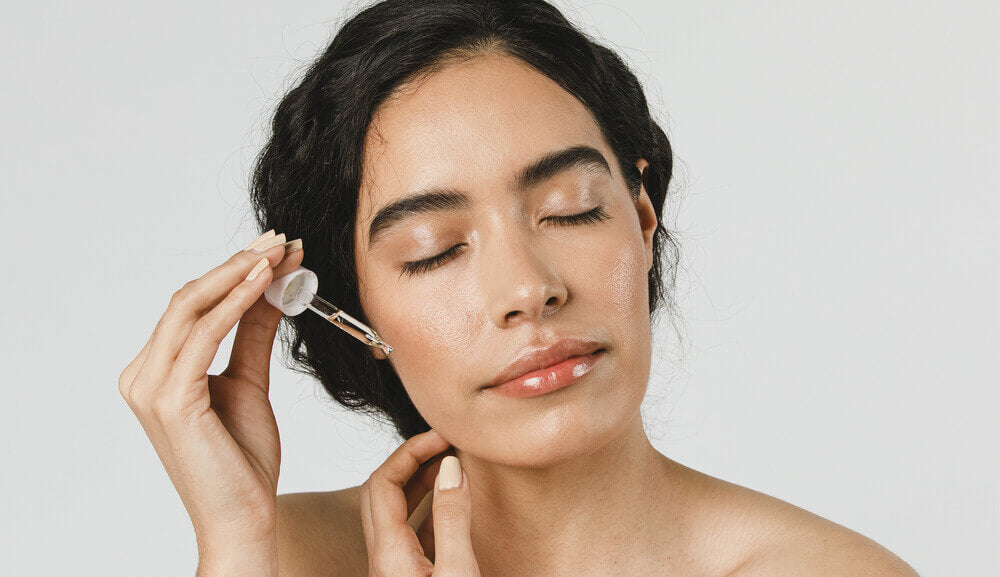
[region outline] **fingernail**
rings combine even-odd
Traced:
[[[275,235],[274,229],[271,229],[261,235],[248,244],[244,250],[249,250],[256,246],[262,241]]]
[[[287,255],[293,252],[302,248],[302,242],[301,238],[284,243],[285,250],[285,254]]]
[[[460,487],[462,480],[462,470],[458,458],[449,454],[442,460],[438,475],[438,484],[439,490],[445,490]]]
[[[251,251],[260,254],[274,247],[285,243],[286,240],[285,233],[281,233],[276,236],[266,239],[251,249]]]
[[[263,269],[269,266],[269,261],[265,256],[256,264],[254,268],[250,271],[244,281],[250,281],[254,280]]]

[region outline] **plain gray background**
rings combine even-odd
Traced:
[[[569,18],[622,53],[635,69],[677,153],[677,169],[666,224],[681,233],[684,261],[677,290],[687,343],[680,348],[668,326],[658,327],[645,417],[656,448],[688,466],[783,499],[871,537],[927,575],[998,575],[998,321],[998,155],[997,4],[993,2],[647,2],[557,2]],[[2,300],[4,398],[0,420],[3,449],[0,574],[186,575],[196,568],[195,540],[185,511],[143,430],[117,391],[117,377],[145,341],[175,289],[220,263],[253,238],[245,188],[251,161],[263,142],[273,106],[359,3],[317,2],[180,2],[155,4],[104,1],[5,3],[0,32],[2,131],[0,186],[7,241]],[[386,428],[337,408],[314,382],[292,373],[276,357],[271,391],[284,449],[279,493],[336,489],[360,484],[397,444]],[[220,371],[227,361],[231,333],[214,364]]]

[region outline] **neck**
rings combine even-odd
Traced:
[[[516,468],[485,461],[457,452],[469,476],[472,493],[472,542],[483,575],[526,574],[571,575],[627,573],[626,568],[637,559],[649,560],[670,550],[664,540],[664,510],[679,515],[680,474],[671,461],[655,450],[647,438],[639,411],[618,437],[589,455],[543,468]]]

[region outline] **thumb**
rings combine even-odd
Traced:
[[[449,575],[479,576],[480,572],[473,550],[471,540],[471,495],[468,478],[462,469],[458,458],[449,454],[442,460],[435,484],[432,515],[434,532],[434,576]]]

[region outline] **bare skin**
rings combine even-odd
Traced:
[[[839,563],[850,574],[912,575],[898,559],[861,536],[790,505],[683,467],[655,451],[644,434],[639,411],[646,390],[651,354],[647,275],[653,263],[652,238],[658,220],[645,189],[633,200],[610,147],[584,105],[550,79],[513,57],[488,53],[450,65],[400,90],[377,111],[366,145],[365,168],[355,241],[363,305],[378,332],[397,349],[389,359],[425,420],[451,442],[470,480],[469,538],[482,576],[730,575],[787,569],[799,576],[807,569],[833,575]],[[479,390],[526,343],[549,334],[591,336],[611,346],[598,368],[570,387],[532,399],[508,399]],[[458,210],[421,214],[388,231],[377,245],[369,242],[368,226],[378,208],[425,187],[452,187],[467,192],[472,203]],[[594,146],[608,160],[610,170],[574,167],[521,191],[512,177],[540,155],[572,145]],[[581,213],[600,204],[611,218],[587,225],[553,226],[548,217]],[[402,264],[450,251],[456,255],[420,275],[400,274]],[[349,525],[356,510],[349,506],[342,511]],[[640,171],[648,162],[641,157],[634,165]],[[344,493],[328,498],[341,503]]]
[[[397,91],[376,113],[367,139],[354,242],[362,304],[373,328],[395,349],[390,357],[369,351],[393,367],[418,411],[433,428],[402,443],[361,486],[331,492],[275,495],[281,456],[277,427],[268,398],[270,353],[281,314],[260,296],[271,279],[298,266],[307,247],[286,253],[279,243],[260,253],[242,251],[178,290],[143,349],[119,376],[119,391],[144,427],[192,519],[200,554],[199,576],[511,577],[516,576],[856,576],[913,577],[913,569],[870,539],[782,501],[690,469],[656,452],[645,435],[640,414],[652,358],[647,276],[653,262],[654,208],[644,188],[631,197],[619,163],[587,108],[557,84],[514,58],[488,53],[447,67]],[[510,398],[482,388],[524,348],[565,337],[585,337],[602,343],[607,350],[591,372],[562,389],[529,399]],[[463,189],[468,200],[459,208],[418,213],[371,242],[367,231],[379,208],[426,187]],[[568,147],[587,147],[592,163],[567,165],[543,178],[520,178],[526,167]],[[239,323],[229,365],[221,375],[207,374],[220,342]],[[454,489],[440,486],[443,456],[453,455],[461,466]],[[446,253],[452,256],[417,274],[406,274],[407,265]],[[558,219],[594,210],[602,206],[605,217],[571,225]],[[244,280],[258,262],[261,275]],[[428,517],[420,504],[432,494]]]
[[[784,501],[697,471],[661,455],[659,461],[665,471],[683,485],[679,493],[686,504],[683,525],[688,547],[672,555],[655,555],[663,565],[639,562],[628,569],[601,567],[577,569],[575,575],[692,575],[725,577],[866,575],[892,577],[914,577],[918,574],[900,558],[869,538]],[[328,492],[292,493],[278,496],[278,545],[282,577],[366,577],[370,576],[365,539],[360,520],[359,486]],[[516,575],[561,575],[524,566],[521,553],[513,552],[496,567],[486,567],[481,559],[478,565],[483,576]],[[651,510],[642,527],[652,533],[670,534],[678,529],[669,525],[671,515],[662,510]],[[432,515],[421,526],[419,531],[433,539]],[[476,551],[490,548],[490,541],[474,544]],[[630,551],[613,542],[624,554]]]

